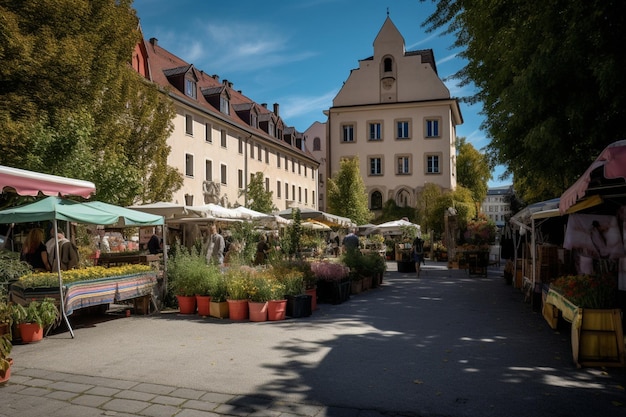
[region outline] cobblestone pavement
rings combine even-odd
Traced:
[[[448,270],[444,264],[428,262],[418,280],[413,273],[399,273],[391,261],[382,286],[356,295],[340,305],[323,304],[309,317],[274,322],[254,323],[166,313],[144,316],[116,314],[82,318],[69,316],[76,338],[63,331],[49,335],[39,343],[15,346],[12,355],[15,361],[9,382],[0,387],[0,416],[22,417],[121,416],[326,416],[349,417],[403,416],[499,416],[516,417],[626,415],[626,375],[623,368],[577,368],[573,365],[567,323],[555,331],[549,328],[539,313],[524,301],[520,292],[505,284],[500,269],[490,270],[487,277],[469,276],[465,270]]]

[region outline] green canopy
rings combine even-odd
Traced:
[[[103,210],[70,200],[58,197],[48,197],[36,202],[0,211],[0,223],[21,223],[43,221],[50,221],[59,220],[84,223],[104,225],[113,224],[117,222],[119,218],[118,214],[103,211]]]
[[[145,226],[162,225],[164,224],[164,220],[163,216],[146,213],[141,211],[114,205],[98,201],[88,202],[82,204],[90,206],[103,211],[119,215],[117,224],[121,226]]]

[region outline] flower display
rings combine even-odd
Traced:
[[[617,280],[615,276],[610,274],[602,275],[571,275],[559,277],[551,283],[550,288],[558,292],[564,297],[580,308],[599,309],[604,309],[613,308],[616,302],[617,286]]]
[[[468,221],[466,230],[463,236],[466,242],[481,245],[490,244],[494,242],[497,231],[497,227],[493,221],[488,219],[481,212],[478,219]]]
[[[69,283],[81,281],[85,281],[110,277],[130,275],[149,272],[154,270],[150,266],[139,264],[130,264],[126,265],[108,268],[101,266],[95,266],[87,268],[73,269],[62,272],[62,278],[64,283]],[[39,272],[25,275],[19,278],[18,283],[24,288],[47,287],[58,287],[58,272]]]
[[[327,281],[341,281],[347,278],[350,272],[350,268],[342,264],[335,262],[323,261],[311,263],[311,269],[318,280]]]

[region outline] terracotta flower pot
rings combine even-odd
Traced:
[[[268,302],[253,302],[248,302],[249,312],[249,317],[250,321],[256,322],[260,322],[267,321]]]
[[[13,364],[13,360],[12,358],[8,358],[8,360],[10,363],[9,368],[5,371],[0,370],[0,384],[3,384],[9,380],[11,373],[11,367]]]
[[[196,310],[196,296],[187,296],[175,295],[178,301],[179,309],[180,314],[195,314]]]
[[[282,300],[271,300],[268,302],[267,313],[268,320],[275,321],[284,320],[286,316],[287,304],[287,300],[286,299]]]
[[[227,300],[229,312],[229,316],[231,320],[244,320],[248,319],[248,300]]]
[[[200,316],[209,316],[210,314],[210,306],[211,298],[210,296],[200,295],[196,295],[197,311]]]
[[[18,327],[20,331],[21,338],[23,343],[31,343],[39,341],[43,339],[43,328],[39,324],[35,323],[19,323]]]

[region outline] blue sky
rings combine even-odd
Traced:
[[[457,80],[447,79],[464,65],[464,61],[457,57],[460,50],[452,48],[453,38],[436,33],[427,33],[421,25],[434,9],[433,4],[416,0],[389,0],[385,2],[374,0],[274,0],[265,2],[256,0],[240,0],[236,2],[185,0],[135,0],[133,6],[137,11],[145,39],[157,38],[161,46],[198,68],[232,82],[235,88],[258,103],[280,103],[280,114],[286,124],[303,132],[315,121],[325,122],[324,110],[331,107],[333,99],[353,69],[358,68],[359,61],[373,55],[373,42],[387,15],[387,9],[392,20],[404,37],[406,50],[433,49],[439,76],[444,80],[453,98],[472,95],[471,86],[459,87]],[[457,127],[457,135],[464,137],[480,151],[489,141],[479,127],[483,119],[480,104],[471,106],[461,103],[464,124]],[[497,168],[489,185],[498,186],[512,182],[497,180],[503,169]]]

